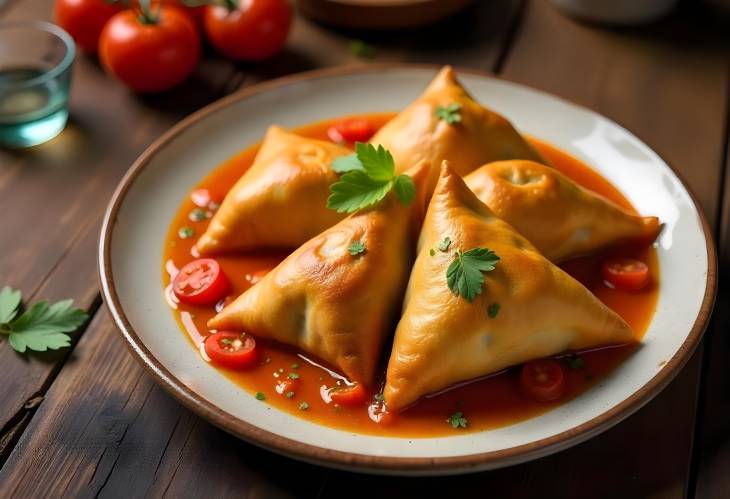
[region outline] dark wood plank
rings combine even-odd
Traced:
[[[223,94],[229,81],[239,72],[232,64],[215,57],[208,57],[191,79],[180,89],[155,96],[137,97],[106,76],[93,58],[77,55],[70,102],[71,118],[68,128],[57,138],[45,144],[26,150],[0,151],[0,209],[9,214],[3,221],[4,237],[0,238],[0,274],[6,284],[22,290],[26,300],[74,298],[79,306],[94,311],[98,305],[98,292],[96,282],[96,244],[101,216],[115,185],[138,154],[153,140],[182,117]],[[42,395],[67,356],[67,352],[38,356],[18,356],[5,341],[0,341],[0,377],[8,381],[0,384],[0,464],[29,418],[28,401]],[[50,19],[53,0],[37,0],[33,2],[10,2],[0,13],[2,20],[33,19]]]
[[[685,177],[713,222],[719,205],[718,181],[721,177],[728,84],[726,40],[707,28],[708,22],[690,8],[655,26],[638,30],[610,30],[578,24],[558,14],[546,1],[532,0],[502,69],[504,76],[564,97],[598,111],[628,127],[655,148]],[[632,417],[611,430],[573,449],[531,463],[455,479],[385,479],[378,481],[379,496],[466,495],[480,490],[495,496],[533,497],[537,494],[561,497],[683,497],[689,493],[688,486],[702,354],[701,349],[663,393]],[[324,497],[337,497],[342,490],[365,490],[367,479],[348,473],[332,472],[325,487]],[[727,417],[716,421],[726,428]],[[727,377],[722,378],[722,387],[727,391]]]
[[[104,316],[97,316],[48,391],[25,432],[15,431],[12,436],[20,439],[2,470],[0,482],[19,496],[35,493],[81,495],[135,493],[182,495],[242,495],[255,490],[265,496],[287,495],[304,496],[316,494],[325,471],[273,455],[232,439],[190,414],[159,390],[137,366],[116,337],[112,338],[112,326]],[[227,81],[224,90],[301,69],[343,62],[366,63],[354,59],[348,48],[349,37],[329,32],[314,24],[298,19],[287,51],[278,58],[258,66],[244,69],[253,77],[247,78],[236,75]],[[471,33],[464,33],[459,23],[452,20],[443,35],[481,41],[472,54],[473,65],[487,69],[495,67],[502,51],[502,42],[519,9],[520,1],[500,0],[472,11],[502,29],[486,34],[477,31],[479,26],[471,25]],[[114,113],[110,106],[100,106],[98,102],[121,103],[144,116],[155,102],[131,100],[120,90],[105,90],[102,84],[110,85],[106,79],[93,72],[77,74],[77,85],[91,79],[100,82],[93,99],[88,100],[88,129],[93,131],[98,118],[92,113]],[[30,255],[23,262],[38,260],[49,267],[47,280],[54,280],[56,268],[76,269],[79,280],[95,287],[92,254],[69,249],[62,258],[58,253]],[[131,136],[98,152],[99,162],[112,155],[126,158],[137,153],[127,144],[130,139],[141,149],[149,135],[157,134],[160,117],[151,117],[136,139],[137,123],[124,116],[113,121],[119,133]],[[458,62],[458,56],[425,48],[420,52],[411,52],[406,44],[414,42],[408,38],[379,40],[377,61],[407,59],[441,63]],[[23,157],[16,161],[13,172],[4,178],[0,172],[0,189],[22,172],[28,160]],[[76,240],[93,245],[94,231],[80,231]],[[157,104],[163,116],[174,112],[172,96],[167,106]],[[99,151],[102,146],[91,137],[85,144]],[[27,189],[41,189],[28,179]],[[9,251],[21,252],[14,243],[9,244]],[[69,209],[60,200],[55,210]],[[36,169],[48,164],[38,158]],[[38,469],[50,470],[41,474],[33,473]],[[107,188],[105,179],[98,188]],[[27,423],[26,416],[18,420]]]

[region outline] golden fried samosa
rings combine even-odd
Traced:
[[[417,200],[406,207],[391,191],[382,202],[369,209],[354,214],[305,243],[257,283],[225,308],[207,324],[212,329],[239,330],[295,346],[329,363],[354,381],[369,384],[374,382],[375,370],[384,342],[391,332],[391,326],[399,311],[415,249],[415,239],[412,235],[412,224],[419,224]],[[422,190],[430,167],[423,162],[407,172],[413,177],[417,192]],[[363,243],[359,253],[352,243]]]
[[[397,169],[403,170],[423,159],[430,161],[432,168],[429,184],[431,192],[436,183],[442,159],[448,160],[457,173],[463,176],[487,162],[509,159],[527,159],[544,162],[540,156],[504,117],[479,105],[457,80],[452,67],[444,66],[420,97],[380,129],[369,141],[373,144],[379,144],[389,150],[394,157]]]
[[[345,215],[325,208],[330,184],[337,181],[339,177],[331,168],[332,159],[351,153],[348,149],[329,142],[301,137],[276,126],[271,126],[252,165],[230,190],[204,233],[196,243],[196,249],[202,255],[207,255],[239,250],[248,250],[263,247],[275,247],[294,248],[341,220]]]
[[[494,215],[468,188],[446,161],[426,215],[418,244],[418,255],[409,280],[402,317],[397,327],[388,366],[384,395],[388,410],[399,411],[426,395],[439,391],[457,383],[481,377],[524,362],[565,352],[633,341],[634,335],[629,325],[578,282],[544,257],[512,227]],[[484,282],[480,293],[473,296],[471,301],[451,291],[447,278],[447,270],[460,252],[464,253],[476,248],[489,248],[499,257],[494,270],[482,273]],[[447,236],[451,244],[441,244]]]
[[[513,160],[488,163],[463,178],[467,185],[498,217],[510,224],[524,236],[545,256],[552,261],[557,262],[595,251],[603,247],[626,241],[654,242],[661,228],[657,217],[641,217],[628,212],[603,197],[580,186],[555,169],[531,161]]]

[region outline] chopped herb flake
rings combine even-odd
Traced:
[[[181,227],[178,231],[178,237],[182,239],[188,239],[194,236],[195,232],[193,228],[188,226],[183,226],[185,227]]]
[[[488,315],[488,317],[493,319],[496,317],[500,310],[500,304],[498,303],[494,303],[489,306],[487,311]]]
[[[220,343],[225,346],[229,346],[233,344],[233,340],[232,340],[228,338],[225,338],[220,340]]]
[[[354,241],[356,242],[352,242],[348,248],[349,255],[356,256],[363,253],[364,253],[366,249],[364,244],[360,241]]]
[[[258,392],[255,394],[255,398],[258,400],[262,401],[266,399],[265,394],[262,392]]]
[[[200,208],[195,208],[189,213],[188,217],[191,221],[195,222],[199,222],[205,220],[209,218],[206,211]]]
[[[440,119],[451,125],[457,123],[461,122],[462,118],[460,111],[462,106],[458,103],[452,103],[445,106],[438,106],[435,111],[435,115]]]
[[[305,411],[309,409],[310,407],[310,405],[306,402],[301,402],[298,407],[301,410]]]
[[[292,372],[288,374],[288,378],[291,379],[299,379],[300,377],[300,375],[298,373]]]
[[[446,236],[439,244],[438,247],[439,251],[443,252],[447,252],[452,242],[450,238],[451,237]]]
[[[430,248],[429,251],[430,256],[434,256],[435,254],[435,250],[432,248]]]
[[[575,370],[582,369],[585,367],[585,362],[583,358],[579,356],[575,355],[568,357],[567,361],[568,365],[570,368]]]
[[[356,39],[350,40],[349,46],[351,53],[356,56],[362,58],[370,58],[374,56],[376,52],[376,50],[374,46],[362,40]]]
[[[468,428],[468,420],[464,416],[463,412],[459,411],[452,415],[446,420],[454,429],[461,428]]]
[[[384,400],[384,394],[382,393],[377,393],[376,395],[375,393],[374,399],[379,402],[383,402]]]
[[[296,394],[292,391],[290,391],[285,394],[285,395],[287,398],[291,398]]]
[[[291,366],[292,369],[297,369],[301,366],[297,363],[293,363]]]

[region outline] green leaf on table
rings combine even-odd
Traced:
[[[21,302],[21,292],[18,290],[14,290],[8,286],[5,286],[0,292],[0,324],[6,324],[12,321],[16,315]]]
[[[500,259],[495,253],[487,248],[474,248],[463,253],[459,250],[456,251],[455,258],[448,267],[446,274],[448,287],[456,296],[461,296],[471,303],[476,295],[481,294],[484,281],[484,272],[489,272],[495,269],[497,264]]]
[[[87,320],[88,315],[84,310],[72,308],[73,300],[67,299],[55,303],[51,305],[46,301],[37,302],[16,319],[7,325],[7,332],[11,346],[17,351],[22,353],[29,349],[35,351],[45,351],[49,349],[54,350],[70,346],[70,338],[67,333],[73,332]]]

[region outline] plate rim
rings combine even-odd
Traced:
[[[128,349],[145,370],[170,394],[190,410],[225,431],[259,447],[301,460],[348,470],[396,474],[465,472],[502,467],[548,455],[586,440],[624,420],[651,400],[669,384],[682,369],[696,349],[708,324],[714,306],[717,284],[717,257],[713,235],[701,205],[681,174],[653,147],[649,146],[678,178],[694,205],[704,234],[708,265],[704,295],[698,314],[687,336],[670,360],[645,384],[621,402],[588,421],[557,434],[525,444],[494,451],[446,457],[405,457],[379,456],[335,450],[300,442],[260,428],[225,411],[188,387],[168,370],[146,347],[125,315],[115,288],[111,267],[111,240],[118,212],[135,180],[155,155],[182,132],[208,116],[239,101],[280,87],[323,78],[398,70],[437,70],[444,65],[434,64],[385,63],[379,64],[337,66],[292,74],[252,85],[213,102],[184,118],[151,143],[133,163],[118,184],[105,211],[100,233],[97,263],[97,277],[102,296],[119,333]],[[632,134],[648,145],[642,138],[619,123],[591,109],[567,99],[483,70],[454,66],[455,72],[504,81],[562,101],[605,118]]]

